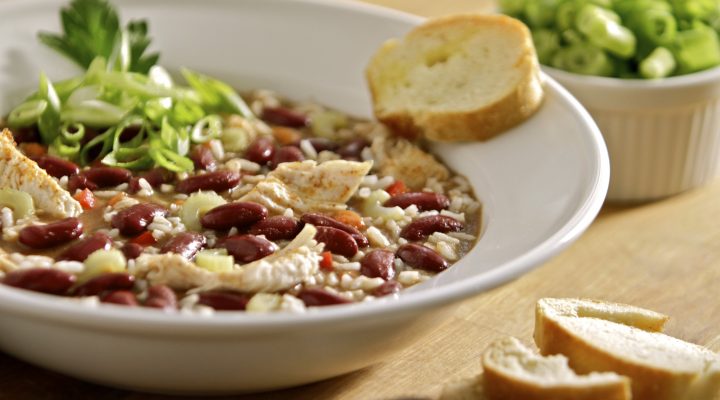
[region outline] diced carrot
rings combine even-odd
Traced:
[[[302,137],[301,132],[295,129],[287,127],[279,126],[272,126],[272,132],[275,139],[280,145],[289,145],[294,144],[300,141]]]
[[[358,229],[362,229],[366,227],[361,216],[355,212],[351,210],[341,210],[333,213],[333,218],[348,225],[352,226]]]
[[[398,180],[386,188],[386,192],[388,192],[391,196],[395,196],[399,194],[406,193],[408,190],[406,186],[402,181]]]
[[[47,152],[47,148],[43,145],[38,143],[32,142],[22,143],[19,146],[22,152],[28,157],[39,157],[45,155]]]
[[[96,202],[95,196],[93,195],[92,191],[88,189],[85,189],[77,193],[72,197],[78,201],[84,210],[87,210],[93,208]]]
[[[146,231],[132,239],[131,238],[131,242],[142,246],[150,246],[156,243],[156,240],[150,231]]]
[[[321,269],[328,271],[333,271],[333,266],[332,253],[329,251],[326,251],[322,252],[322,258],[319,265]]]
[[[126,194],[123,192],[121,192],[109,199],[108,204],[108,205],[113,206],[126,197]]]
[[[183,199],[175,199],[173,202],[173,204],[175,204],[179,206],[182,206],[184,204],[185,200]]]

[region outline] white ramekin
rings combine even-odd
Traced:
[[[719,171],[720,129],[720,67],[698,73],[658,80],[631,80],[579,75],[543,66],[546,72],[562,84],[585,106],[600,127],[608,148],[611,164],[611,178],[607,199],[616,202],[639,202],[659,199],[700,186],[717,176]]]

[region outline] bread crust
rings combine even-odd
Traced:
[[[720,371],[711,371],[686,372],[675,370],[671,364],[657,367],[648,364],[638,364],[620,354],[613,354],[593,345],[591,338],[580,337],[565,326],[563,319],[579,317],[549,315],[541,299],[536,306],[535,342],[543,355],[561,354],[566,356],[572,369],[581,374],[600,371],[610,371],[629,377],[632,382],[632,400],[660,400],[711,399],[720,386]],[[612,325],[618,322],[607,322]],[[607,304],[613,307],[613,302]],[[709,372],[709,376],[703,374]]]
[[[539,65],[530,33],[527,27],[518,20],[501,15],[463,14],[436,19],[416,28],[407,35],[404,43],[393,40],[386,43],[371,60],[365,73],[373,100],[375,115],[395,133],[401,136],[411,138],[423,137],[436,141],[460,141],[487,140],[523,122],[538,110],[543,101],[543,88]],[[482,104],[471,110],[453,110],[441,111],[428,109],[412,110],[406,108],[398,110],[386,110],[383,106],[383,82],[378,77],[384,60],[395,48],[438,29],[468,24],[474,24],[480,29],[510,30],[523,39],[518,44],[521,48],[520,56],[509,68],[518,70],[522,78],[512,87],[507,89],[503,96],[490,104]]]

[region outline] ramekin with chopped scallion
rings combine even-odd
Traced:
[[[545,65],[580,74],[612,77],[653,79],[692,73],[720,65],[720,41],[717,34],[720,29],[720,1],[714,0],[500,0],[502,11],[525,22],[531,29],[540,62]]]
[[[615,202],[640,202],[659,199],[701,186],[718,176],[720,165],[720,27],[720,0],[499,0],[502,11],[525,22],[531,30],[540,63],[547,74],[561,83],[585,106],[598,124],[606,141],[611,162],[611,175],[608,200]]]

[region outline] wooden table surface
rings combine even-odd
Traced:
[[[507,335],[513,335],[531,344],[534,302],[539,298],[550,296],[588,297],[630,303],[666,313],[672,317],[667,329],[671,335],[720,350],[720,303],[718,294],[720,286],[720,180],[706,187],[662,201],[640,206],[622,208],[606,206],[587,232],[565,252],[534,271],[511,283],[463,302],[453,318],[416,344],[380,364],[334,379],[288,390],[258,395],[231,397],[235,399],[374,399],[425,398],[435,396],[445,381],[476,375],[479,371],[479,355],[492,340]],[[32,366],[0,353],[0,399],[95,399],[160,400],[172,397],[128,392],[89,384]],[[425,15],[436,15],[450,12],[492,9],[492,3],[480,0],[370,0]]]

